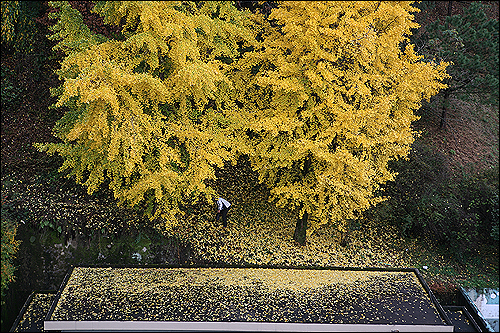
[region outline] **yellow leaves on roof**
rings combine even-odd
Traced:
[[[50,309],[52,302],[55,297],[55,293],[35,293],[32,299],[15,329],[14,332],[22,332],[32,330],[38,330],[43,331],[44,321],[45,317]]]
[[[365,282],[382,274],[388,276],[397,275],[414,276],[413,272],[391,272],[349,271],[327,270],[242,268],[136,268],[95,268],[75,267],[67,285],[66,289],[83,288],[89,291],[94,289],[91,282],[93,277],[98,278],[99,283],[104,283],[111,286],[118,292],[141,293],[151,291],[161,291],[164,287],[199,286],[219,285],[225,287],[257,287],[264,288],[271,292],[278,290],[308,291],[306,289],[315,289],[330,285],[339,286]],[[102,288],[101,284],[95,287]]]
[[[413,272],[396,272],[315,270],[232,268],[225,269],[209,268],[91,268],[77,267],[73,271],[55,307],[51,320],[145,320],[168,321],[246,321],[269,322],[362,323],[377,321],[385,316],[393,317],[391,321],[403,322],[414,319],[405,315],[414,305],[427,307],[423,310],[438,323],[442,324],[435,308]],[[398,304],[409,309],[390,309]],[[297,315],[296,308],[302,309]]]

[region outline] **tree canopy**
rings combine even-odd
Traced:
[[[441,116],[441,128],[446,122],[446,114],[449,107],[449,97],[453,95],[464,100],[470,100],[478,97],[485,103],[498,105],[499,83],[499,32],[498,19],[487,18],[486,11],[488,6],[480,2],[473,2],[467,6],[461,14],[451,15],[451,8],[453,1],[448,1],[448,15],[443,21],[437,20],[426,24],[426,28],[412,37],[412,41],[428,60],[445,61],[451,63],[447,68],[447,73],[451,76],[445,81],[449,87],[444,90],[443,110]],[[424,2],[419,5],[428,11],[436,5],[431,2]]]
[[[387,167],[388,160],[407,156],[415,136],[410,124],[418,118],[413,114],[423,100],[435,95],[444,85],[446,63],[426,62],[415,51],[407,38],[418,25],[413,21],[411,2],[283,2],[267,16],[238,9],[230,2],[174,2],[98,2],[93,10],[104,18],[105,24],[121,25],[121,33],[113,39],[94,33],[83,23],[81,14],[66,2],[51,2],[59,11],[54,14],[58,20],[51,38],[60,41],[54,48],[66,53],[58,73],[63,85],[54,91],[58,96],[56,107],[67,107],[67,112],[53,130],[61,143],[38,144],[39,150],[60,154],[65,159],[61,168],[93,192],[106,181],[120,202],[136,205],[142,202],[151,218],[161,218],[163,229],[177,225],[184,201],[211,201],[217,192],[208,180],[215,178],[215,169],[245,153],[262,181],[271,189],[271,202],[296,210],[305,232],[308,216],[312,222],[310,232],[323,223],[337,222],[341,231],[346,220],[384,199],[377,196],[377,188],[395,176]]]
[[[67,106],[69,110],[53,130],[62,143],[41,145],[40,149],[58,153],[66,159],[60,170],[66,170],[93,193],[107,178],[116,198],[134,205],[146,199],[149,214],[154,218],[161,216],[167,221],[167,227],[176,223],[176,214],[182,213],[178,206],[187,199],[211,198],[214,194],[213,188],[207,187],[205,181],[214,178],[214,167],[235,159],[237,140],[232,134],[237,115],[234,102],[227,98],[231,83],[225,75],[225,63],[220,59],[236,59],[240,45],[252,43],[254,38],[245,18],[248,13],[238,11],[230,2],[183,3],[179,2],[100,2],[93,10],[101,14],[107,24],[123,24],[121,36],[114,40],[91,32],[84,24],[80,13],[65,2],[55,2],[50,4],[57,8],[58,23],[53,27],[54,33],[50,38],[60,40],[54,49],[64,51],[66,55],[58,72],[63,83],[56,107]]]
[[[250,140],[252,165],[259,173],[261,179],[271,188],[272,198],[278,205],[298,209],[303,221],[310,215],[313,228],[330,221],[339,221],[341,230],[345,228],[344,222],[358,217],[358,213],[383,200],[375,195],[380,184],[394,178],[387,166],[388,160],[406,156],[414,139],[411,123],[418,118],[412,112],[419,108],[422,99],[428,99],[445,86],[439,82],[444,76],[445,64],[425,63],[414,51],[408,40],[411,28],[417,27],[411,14],[415,9],[409,3],[361,2],[285,2],[270,15],[269,20],[275,20],[275,27],[263,23],[263,39],[260,48],[246,54],[235,66],[238,70],[237,80],[241,98],[245,100],[243,109],[253,136]]]
[[[487,5],[478,2],[474,2],[465,8],[463,14],[447,16],[444,22],[435,21],[427,26],[423,35],[416,42],[420,44],[425,57],[451,62],[447,69],[451,77],[448,91],[464,97],[478,94],[486,103],[498,104],[499,80],[498,66],[499,62],[499,31],[498,20],[488,18],[486,14]]]

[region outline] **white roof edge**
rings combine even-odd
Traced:
[[[286,323],[264,322],[185,322],[163,321],[44,321],[44,330],[48,331],[52,330],[67,331],[174,331],[199,331],[203,332],[222,331],[233,331],[248,332],[252,331],[269,332],[279,332],[281,331],[292,332],[392,332],[396,331],[403,332],[453,332],[454,326],[450,325],[412,325],[390,324],[331,324],[309,323]]]

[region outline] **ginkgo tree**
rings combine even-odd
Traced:
[[[243,106],[241,113],[246,121],[252,167],[259,173],[259,179],[270,187],[272,200],[279,206],[297,210],[298,216],[294,239],[303,245],[307,232],[313,232],[318,226],[330,222],[336,223],[339,231],[346,231],[346,221],[360,217],[359,213],[384,199],[375,195],[381,184],[394,178],[395,174],[388,169],[388,160],[406,157],[416,136],[410,124],[418,118],[412,112],[419,108],[422,99],[427,99],[446,86],[439,82],[446,77],[445,63],[424,62],[407,41],[412,29],[418,26],[413,19],[411,2],[370,2],[366,1],[310,2],[291,1],[283,3],[269,15],[269,22],[262,20],[260,25],[262,40],[258,48],[245,54],[235,65],[233,80]]]
[[[205,181],[215,178],[214,168],[223,166],[225,161],[235,161],[238,142],[232,132],[238,121],[237,108],[226,92],[232,87],[225,74],[226,64],[239,56],[239,48],[252,45],[255,38],[248,19],[249,12],[238,11],[230,2],[120,2],[110,1],[98,2],[92,10],[102,16],[106,24],[122,26],[121,34],[113,39],[92,32],[83,22],[82,15],[66,1],[48,3],[59,10],[51,15],[57,20],[50,38],[58,41],[54,49],[66,53],[58,73],[63,85],[54,91],[59,96],[55,107],[67,107],[68,112],[57,122],[54,132],[61,142],[37,145],[40,150],[61,155],[65,159],[59,171],[65,170],[92,193],[107,180],[115,196],[120,202],[135,205],[142,203],[151,218],[163,221],[166,229],[175,225],[183,203],[203,199],[210,200],[216,193]]]
[[[269,16],[236,9],[231,2],[98,2],[93,10],[103,17],[106,24],[122,25],[121,34],[114,39],[92,33],[84,24],[80,14],[66,2],[51,2],[59,11],[54,14],[58,20],[51,38],[60,42],[54,47],[67,53],[58,72],[62,81],[56,106],[69,108],[54,130],[61,143],[38,144],[40,150],[60,154],[65,159],[62,168],[93,192],[107,180],[116,198],[133,205],[143,202],[151,218],[161,217],[167,230],[176,224],[185,198],[210,201],[216,192],[207,181],[215,177],[214,169],[245,153],[262,181],[271,189],[270,201],[298,212],[298,220],[294,239],[304,244],[306,231],[312,232],[321,225],[332,221],[342,231],[347,220],[382,200],[376,194],[378,187],[395,176],[387,167],[388,160],[407,156],[415,136],[410,124],[417,118],[413,113],[423,99],[428,99],[444,87],[445,63],[424,62],[408,41],[411,29],[418,26],[413,20],[411,2],[294,2],[280,2]]]

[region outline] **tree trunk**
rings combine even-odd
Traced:
[[[308,216],[307,212],[304,212],[303,216],[298,218],[295,229],[293,239],[301,245],[304,245],[306,241],[306,233]],[[305,177],[309,171],[312,163],[312,158],[310,153],[304,161],[303,169],[302,172],[302,176]],[[303,208],[303,204],[301,204],[299,210],[299,211]]]
[[[349,237],[352,227],[353,222],[350,218],[346,223],[346,231],[341,233],[340,245],[343,247],[347,246],[349,242]]]
[[[444,90],[444,99],[442,107],[442,110],[440,122],[440,129],[442,129],[444,128],[446,124],[446,120],[447,112],[449,105],[449,97],[450,93],[448,89]]]
[[[297,221],[294,233],[293,239],[298,243],[301,245],[304,245],[306,240],[306,234],[308,215],[306,211],[301,218],[298,218]]]
[[[446,118],[449,105],[449,98],[451,90],[450,87],[451,81],[452,80],[448,79],[444,82],[448,85],[448,88],[444,90],[444,99],[442,107],[442,111],[441,116],[439,129],[444,129],[446,125]],[[453,3],[452,1],[448,1],[447,12],[447,17],[450,17],[452,13],[452,9]],[[449,26],[448,22],[447,21],[445,17],[445,29],[448,30]]]

